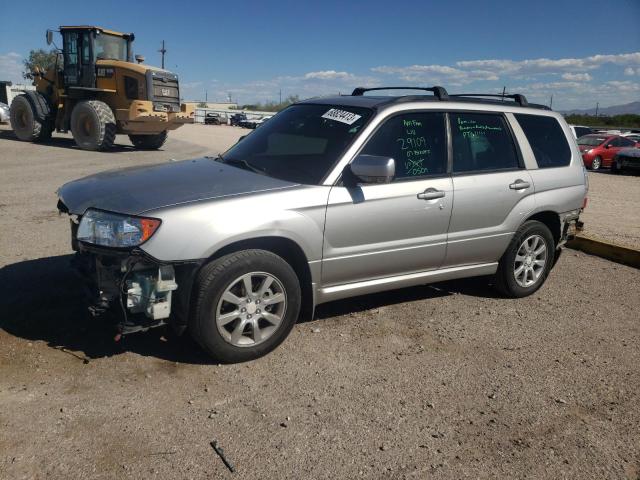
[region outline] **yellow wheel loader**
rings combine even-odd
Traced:
[[[127,134],[137,149],[159,149],[166,141],[167,131],[175,129],[186,123],[193,123],[194,111],[180,102],[178,76],[168,71],[142,64],[143,58],[136,55],[137,64],[133,60],[132,44],[135,34],[125,34],[93,26],[64,26],[60,28],[63,47],[54,66],[45,71],[36,66],[34,74],[36,89],[15,97],[10,108],[10,121],[16,136],[23,141],[43,141],[49,139],[54,129],[59,132],[71,132],[77,145],[85,150],[107,150],[112,147],[116,134]],[[47,44],[53,42],[53,31],[47,30]]]

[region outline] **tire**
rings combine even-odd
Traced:
[[[611,173],[616,174],[622,173],[618,166],[617,157],[614,157],[614,158],[612,161],[610,169]]]
[[[75,142],[81,149],[94,151],[111,149],[114,143],[117,129],[115,116],[112,110],[106,103],[96,100],[90,100],[77,103],[73,109],[71,115],[71,129]]]
[[[593,160],[590,169],[595,171],[600,169],[602,165],[602,160],[600,156],[596,156]]]
[[[540,222],[533,220],[524,223],[515,233],[508,247],[500,260],[496,276],[496,287],[505,296],[515,298],[525,297],[537,291],[544,283],[550,270],[554,264],[555,254],[555,243],[552,235],[548,227]],[[525,240],[534,252],[541,249],[541,241],[544,242],[544,264],[540,265],[536,263],[527,263],[528,259],[542,261],[541,255],[528,254],[525,245]],[[521,257],[523,261],[518,261],[516,257]],[[530,265],[531,273],[526,272]],[[537,238],[537,245],[532,242]]]
[[[53,129],[53,123],[51,119],[51,109],[45,97],[37,92],[29,92],[14,98],[11,104],[10,111],[10,120],[11,126],[18,139],[24,141],[39,142],[49,140]]]
[[[244,362],[266,355],[284,341],[297,321],[301,305],[301,290],[299,280],[293,268],[279,256],[265,250],[244,250],[221,257],[204,266],[198,274],[194,287],[194,299],[188,327],[193,338],[210,355],[219,362],[230,363]],[[261,294],[260,289],[267,277],[273,278],[267,290]],[[245,278],[250,278],[252,295],[246,295]],[[228,302],[223,296],[233,301]]]
[[[129,138],[136,149],[143,150],[156,150],[162,147],[166,141],[168,136],[167,131],[163,131],[158,134],[146,135],[129,135]]]

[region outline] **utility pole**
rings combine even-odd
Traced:
[[[504,97],[506,93],[506,86],[503,86],[502,96],[502,100],[504,103]]]
[[[600,102],[597,102],[596,107],[596,109],[595,116],[598,117],[599,103]]]
[[[205,91],[205,103],[209,102],[208,101],[208,91]]]
[[[159,50],[158,50],[161,54],[161,68],[164,69],[165,67],[165,54],[167,51],[165,48],[165,42],[163,39],[162,44],[162,48]]]
[[[550,98],[550,101],[549,108],[552,109],[553,99],[553,93]]]
[[[282,104],[282,91],[280,88],[279,93],[279,103]]]

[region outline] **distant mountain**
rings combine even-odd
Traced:
[[[640,101],[635,101],[627,104],[598,108],[598,115],[609,116],[628,114],[640,114]],[[563,114],[568,115],[574,114],[581,115],[595,115],[597,109],[593,108],[588,109],[578,110],[573,110],[562,112]]]

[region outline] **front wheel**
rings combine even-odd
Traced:
[[[270,252],[262,250],[246,250],[224,256],[204,266],[198,275],[195,286],[195,303],[189,322],[189,329],[194,339],[215,359],[227,363],[235,363],[251,360],[267,354],[284,341],[294,326],[299,314],[301,302],[301,290],[297,274],[284,259]]]
[[[517,231],[500,261],[496,275],[496,288],[506,296],[517,298],[530,295],[541,287],[554,263],[555,251],[555,245],[552,234],[547,226],[537,221],[526,221]]]
[[[602,161],[601,157],[597,156],[593,159],[591,166],[591,170],[599,170],[602,165]]]
[[[167,131],[164,131],[157,134],[145,135],[132,135],[134,134],[129,135],[130,140],[136,149],[145,150],[157,150],[163,146],[167,139]]]

